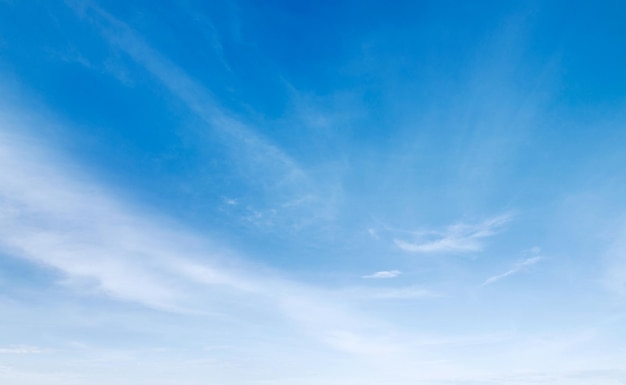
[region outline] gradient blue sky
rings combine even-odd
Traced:
[[[626,5],[620,1],[249,1],[0,1],[0,382],[13,385],[106,385],[110,384],[251,385],[489,384],[626,385]]]

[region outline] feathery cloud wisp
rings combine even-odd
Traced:
[[[394,239],[394,243],[401,249],[408,252],[417,253],[471,252],[472,251],[479,251],[483,249],[482,239],[495,235],[502,226],[511,220],[511,215],[502,215],[487,220],[477,224],[470,225],[462,223],[456,224],[448,227],[442,231],[421,231],[413,232],[413,240]]]
[[[521,271],[525,268],[529,266],[537,263],[543,259],[541,256],[535,256],[526,259],[516,264],[509,270],[501,274],[496,275],[489,278],[485,280],[481,286],[485,286],[496,282],[507,277],[515,274]]]
[[[260,273],[258,266],[251,268],[234,253],[207,242],[199,235],[168,222],[155,220],[145,211],[121,202],[107,193],[106,189],[80,174],[74,167],[36,146],[36,142],[8,132],[9,128],[21,133],[19,123],[0,122],[0,157],[0,239],[0,247],[11,256],[54,269],[61,279],[50,284],[60,284],[80,295],[119,301],[182,316],[191,314],[203,316],[213,312],[205,309],[214,309],[233,319],[249,320],[252,313],[259,324],[264,320],[286,319],[305,330],[312,339],[325,339],[326,333],[336,329],[346,330],[367,340],[368,331],[357,330],[362,317],[357,317],[319,290],[284,279],[267,269]],[[35,352],[31,349],[10,347],[0,351],[6,353]]]
[[[81,4],[76,10],[77,14],[88,19],[98,27],[108,43],[126,53],[156,79],[173,95],[185,103],[189,109],[223,137],[224,143],[234,151],[236,151],[242,166],[252,168],[256,171],[261,170],[269,170],[273,172],[274,183],[279,184],[289,181],[301,184],[309,182],[304,172],[294,160],[279,147],[247,125],[237,117],[222,108],[209,91],[191,77],[183,70],[154,49],[126,24],[95,4]]]

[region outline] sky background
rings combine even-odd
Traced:
[[[201,384],[212,385],[368,385],[373,384],[498,385],[626,385],[626,70],[626,5],[619,1],[250,1],[0,1],[0,382],[15,385]]]

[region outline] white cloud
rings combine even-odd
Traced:
[[[7,131],[23,132],[15,122],[0,121],[0,229],[0,247],[6,254],[55,269],[62,277],[58,282],[81,296],[103,297],[183,316],[187,314],[205,315],[219,313],[242,324],[254,319],[255,329],[265,322],[271,327],[279,320],[291,322],[297,329],[304,330],[312,340],[325,341],[327,332],[340,328],[368,340],[370,331],[357,330],[364,317],[356,317],[348,310],[338,305],[327,293],[282,278],[268,268],[252,266],[233,252],[171,222],[156,219],[144,210],[121,202],[73,166],[42,149],[35,140],[11,134]]]
[[[234,206],[238,205],[238,200],[231,198],[224,198],[224,201],[227,205]]]
[[[159,259],[172,252],[171,247],[164,247],[158,233],[151,230],[149,223],[142,223],[125,215],[119,207],[90,188],[75,183],[58,174],[47,166],[48,162],[32,162],[36,155],[29,158],[14,153],[12,158],[8,158],[6,153],[20,147],[3,137],[3,158],[0,162],[0,185],[1,211],[0,222],[5,230],[0,237],[0,243],[15,255],[56,268],[67,274],[66,284],[85,289],[104,292],[114,297],[139,302],[150,306],[162,308],[171,306],[180,293],[172,287],[162,284]]]
[[[520,336],[516,341],[477,343],[463,349],[456,345],[420,346],[390,318],[389,325],[371,318],[375,313],[358,313],[352,304],[361,301],[397,301],[399,308],[408,309],[403,300],[433,297],[437,295],[420,287],[358,288],[347,292],[319,290],[285,280],[258,268],[250,268],[240,260],[236,269],[227,263],[232,253],[207,244],[198,236],[122,203],[100,186],[83,177],[70,166],[7,134],[2,133],[9,125],[1,121],[0,137],[0,244],[9,254],[22,257],[34,263],[53,267],[66,277],[65,283],[79,293],[100,295],[178,314],[166,314],[161,324],[153,311],[144,317],[134,318],[138,312],[123,310],[119,324],[134,323],[135,330],[154,330],[155,335],[167,334],[165,341],[178,340],[182,344],[206,346],[207,342],[233,344],[238,350],[235,358],[209,355],[214,365],[189,366],[178,357],[193,353],[152,356],[120,348],[119,355],[96,351],[83,360],[63,354],[50,364],[54,369],[39,369],[42,376],[25,383],[84,384],[84,378],[73,381],[51,375],[58,366],[101,384],[109,381],[93,375],[95,365],[126,369],[124,384],[138,383],[154,375],[154,366],[161,365],[171,368],[163,382],[174,383],[183,373],[189,376],[178,381],[185,384],[196,384],[211,375],[225,384],[248,382],[246,376],[269,379],[268,371],[275,369],[278,383],[288,384],[297,374],[307,378],[309,384],[338,383],[338,375],[345,375],[345,384],[385,383],[387,373],[402,374],[395,383],[402,384],[448,382],[462,378],[479,382],[491,377],[497,383],[514,385],[507,377],[518,361],[532,368],[553,365],[562,368],[570,364],[570,357],[577,358],[568,346],[546,350],[547,343]],[[3,354],[14,354],[11,359],[26,359],[44,349],[27,346],[1,347]],[[227,325],[212,334],[219,323],[211,323],[203,311],[222,312]],[[81,316],[58,312],[52,315],[33,308],[29,314],[47,318]],[[115,324],[107,313],[93,324],[103,323],[105,330]],[[0,381],[21,384],[15,378],[0,369]],[[285,362],[292,357],[298,370],[285,369]],[[519,264],[525,267],[539,260],[534,257]],[[357,382],[355,373],[364,373],[367,381]],[[338,374],[332,371],[338,367],[345,371]],[[316,375],[302,370],[320,370]],[[172,320],[178,316],[182,327]],[[550,357],[565,357],[551,362]],[[591,358],[585,354],[579,362]]]
[[[379,271],[369,275],[365,275],[361,278],[368,279],[385,279],[398,277],[401,273],[400,271],[396,270],[393,270],[389,271]]]
[[[511,220],[512,215],[502,215],[487,220],[477,224],[470,225],[462,223],[452,225],[441,231],[421,231],[411,232],[412,236],[412,240],[394,239],[394,243],[400,248],[405,251],[413,253],[434,253],[457,252],[466,252],[479,251],[483,249],[483,239],[495,235],[502,226]]]
[[[533,265],[544,259],[540,256],[534,256],[536,257],[531,257],[524,260],[516,264],[509,270],[501,274],[495,275],[485,280],[481,286],[485,286],[496,282],[507,277],[515,274],[520,272],[527,267]]]

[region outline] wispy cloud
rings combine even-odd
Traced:
[[[126,25],[100,9],[95,9],[100,18],[95,20],[101,23],[103,32],[110,42],[123,50],[136,61],[142,65],[173,94],[186,103],[190,110],[197,114],[214,129],[225,135],[232,147],[249,162],[248,166],[255,167],[268,167],[278,173],[280,178],[295,179],[302,178],[304,174],[297,164],[278,147],[234,117],[222,109],[207,90],[193,80],[181,69],[155,51]]]
[[[416,299],[438,297],[439,294],[429,290],[423,288],[410,286],[408,287],[387,288],[379,289],[374,289],[369,291],[370,298],[375,299],[387,299],[391,300]]]
[[[2,135],[2,145],[0,155],[0,183],[1,211],[0,222],[4,230],[0,238],[0,243],[14,255],[56,268],[65,273],[64,284],[80,289],[84,292],[101,292],[117,298],[140,303],[154,308],[173,309],[177,301],[184,299],[184,293],[174,286],[165,284],[173,278],[166,267],[183,253],[192,254],[191,250],[177,249],[166,244],[180,236],[173,233],[168,234],[147,221],[139,220],[127,214],[127,209],[108,198],[101,188],[84,182],[77,182],[50,165],[55,163],[38,152],[36,148],[26,146],[8,135]]]
[[[9,345],[11,346],[0,347],[0,354],[39,354],[48,352],[48,350],[39,347],[26,345]]]
[[[54,283],[64,286],[80,296],[111,299],[181,316],[189,315],[208,316],[218,312],[244,323],[253,317],[257,326],[267,320],[285,319],[308,333],[313,340],[325,341],[325,335],[339,328],[368,340],[369,331],[360,330],[361,316],[357,317],[336,303],[328,293],[282,278],[268,267],[254,266],[231,250],[166,220],[156,220],[142,208],[123,203],[68,163],[53,156],[34,140],[26,140],[7,131],[14,124],[4,121],[0,133],[0,228],[0,248],[8,254],[57,271],[61,278]],[[24,132],[14,125],[13,132]],[[26,349],[11,348],[14,353]]]
[[[526,259],[516,264],[509,270],[501,274],[495,275],[487,279],[483,282],[481,286],[489,285],[494,283],[505,278],[518,273],[522,271],[527,267],[535,264],[541,261],[544,258],[540,256],[535,256]]]
[[[207,127],[230,153],[230,161],[238,166],[233,168],[233,173],[239,176],[241,180],[266,197],[263,207],[255,207],[255,211],[263,216],[263,220],[249,221],[250,218],[244,217],[247,222],[262,227],[272,227],[291,214],[307,211],[310,215],[300,215],[296,221],[302,226],[332,216],[333,194],[332,188],[324,189],[314,182],[294,158],[269,138],[255,130],[248,120],[222,107],[209,90],[190,76],[185,71],[154,48],[128,25],[93,3],[70,3],[77,14],[96,27],[108,43],[126,54],[146,71],[173,96],[183,102],[187,109],[205,123]]]
[[[441,297],[442,294],[423,287],[412,285],[407,286],[399,286],[377,287],[361,286],[335,291],[333,295],[349,301],[356,300],[356,301],[397,300],[425,299],[430,298]]]
[[[398,277],[401,273],[399,270],[391,270],[389,271],[379,271],[369,275],[365,275],[361,277],[367,279],[385,279]]]
[[[479,251],[483,249],[483,240],[494,235],[508,222],[512,219],[512,215],[501,215],[476,224],[467,224],[461,223],[449,226],[443,230],[439,231],[420,231],[410,232],[412,236],[410,240],[400,239],[394,239],[394,243],[400,248],[405,251],[413,253],[434,253],[457,252],[466,252]]]
[[[370,314],[360,314],[353,309],[352,302],[398,303],[398,307],[409,308],[402,302],[430,298],[438,295],[417,286],[374,288],[357,288],[351,291],[337,292],[324,291],[291,282],[258,268],[248,268],[243,261],[236,261],[236,268],[226,263],[229,252],[201,241],[192,233],[154,218],[137,208],[122,203],[97,184],[68,171],[71,167],[38,151],[37,146],[28,145],[2,132],[9,124],[0,124],[0,215],[0,245],[12,255],[58,270],[66,279],[66,284],[77,293],[143,305],[167,315],[167,325],[175,315],[187,326],[195,318],[197,329],[190,330],[185,337],[191,345],[201,340],[207,329],[218,325],[209,322],[202,312],[208,309],[228,314],[238,324],[225,332],[227,342],[244,351],[229,363],[217,355],[211,357],[216,365],[250,365],[245,356],[260,357],[276,354],[262,364],[278,371],[284,367],[284,357],[297,356],[298,348],[308,353],[298,363],[305,367],[316,357],[319,364],[331,367],[337,357],[363,371],[365,360],[375,361],[380,373],[406,373],[410,378],[395,382],[402,384],[415,383],[415,379],[432,382],[452,380],[449,373],[458,373],[468,379],[482,380],[481,374],[452,363],[415,369],[415,362],[435,357],[454,362],[469,362],[489,374],[494,361],[504,365],[494,376],[513,370],[506,364],[512,362],[540,362],[535,355],[546,350],[546,343],[537,343],[525,349],[511,349],[510,342],[481,344],[479,358],[465,356],[459,346],[429,346],[424,349],[410,343],[415,341],[392,325],[376,323]],[[157,362],[178,366],[172,375],[193,372],[195,378],[204,378],[214,367],[202,371],[183,364],[177,357]],[[17,345],[2,347],[0,352],[26,358],[38,353],[40,348]],[[94,352],[99,361],[120,366],[120,357]],[[136,320],[138,330],[142,330],[157,317],[153,311],[149,316]],[[221,375],[232,380],[221,383],[241,383],[241,374],[235,371]],[[135,362],[147,363],[144,355],[132,353],[133,367],[142,367]],[[360,383],[369,384],[384,383],[386,376],[381,375]],[[267,374],[267,368],[247,367],[256,376]],[[521,263],[517,270],[538,261],[534,256]],[[15,383],[10,376],[0,370],[0,378],[8,383]],[[309,379],[309,383],[337,383],[331,374],[328,382]],[[146,369],[135,373],[139,377],[153,375]],[[247,320],[252,324],[248,331],[239,327]],[[42,376],[31,383],[41,383],[52,376]],[[549,352],[549,357],[560,357],[559,350]],[[153,325],[160,335],[164,324]],[[125,313],[123,323],[135,316]],[[121,357],[128,357],[128,351],[121,351]],[[500,352],[514,352],[503,358]],[[53,383],[72,383],[63,379]],[[328,358],[329,351],[339,355]],[[311,339],[302,342],[303,335]],[[177,333],[186,328],[176,327]],[[103,322],[110,326],[110,318]],[[264,321],[271,326],[263,328]]]

